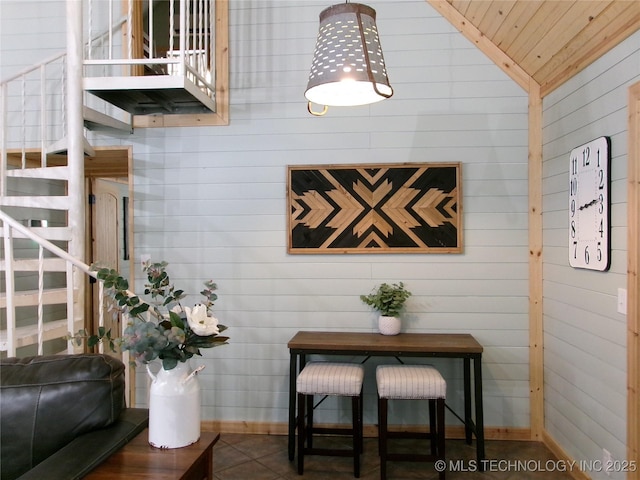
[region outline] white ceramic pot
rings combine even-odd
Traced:
[[[192,371],[188,362],[178,362],[177,366],[170,370],[160,369],[155,376],[147,364],[147,371],[152,381],[149,397],[149,442],[153,447],[165,449],[178,448],[187,446],[198,441],[200,434],[201,393],[198,379],[196,375],[204,366]]]
[[[401,325],[400,318],[396,317],[380,315],[378,322],[379,332],[384,335],[396,335],[400,333]]]

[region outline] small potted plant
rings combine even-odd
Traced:
[[[402,281],[396,284],[390,284],[384,283],[380,285],[369,294],[360,296],[360,299],[366,304],[372,307],[380,313],[379,322],[379,330],[381,334],[388,335],[395,335],[399,333],[401,325],[399,315],[404,306],[406,301],[411,294],[405,287]]]

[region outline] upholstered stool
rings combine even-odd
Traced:
[[[386,461],[434,462],[438,460],[445,460],[445,424],[444,420],[445,412],[446,382],[437,369],[427,365],[379,365],[376,370],[376,378],[378,394],[379,436],[379,450],[381,465],[381,479],[386,480]],[[410,399],[429,400],[429,414],[430,430],[428,434],[411,432],[389,431],[388,426],[388,401],[393,399]],[[388,442],[390,438],[427,438],[431,440],[431,449],[430,454],[407,453],[389,453]],[[444,468],[439,475],[440,480],[445,478]]]
[[[347,363],[309,362],[298,375],[296,386],[298,397],[298,473],[303,475],[304,461],[304,455],[353,456],[354,468],[354,474],[356,478],[360,476],[360,455],[362,451],[362,389],[364,374],[363,365]],[[352,428],[340,427],[313,427],[313,395],[347,396],[352,398]],[[320,433],[340,435],[350,435],[353,439],[353,449],[345,449],[313,448],[313,433]]]

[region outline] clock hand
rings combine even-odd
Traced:
[[[587,208],[597,203],[598,201],[598,199],[595,199],[590,202],[589,202],[584,205],[579,207],[579,210],[582,210]]]

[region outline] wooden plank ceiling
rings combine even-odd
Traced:
[[[563,83],[640,28],[640,0],[591,1],[587,0],[445,0],[428,0],[430,4],[440,11],[451,23],[486,52],[486,41],[501,52],[519,69],[540,85],[543,96]],[[507,62],[502,62],[504,68]]]

